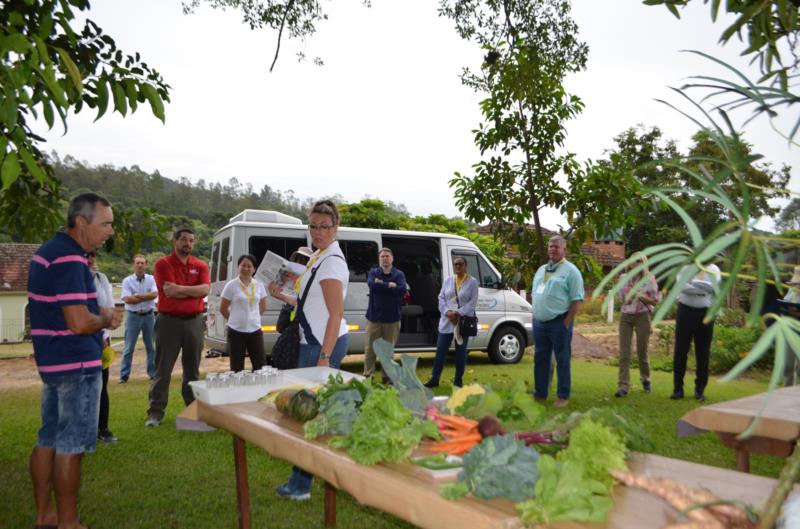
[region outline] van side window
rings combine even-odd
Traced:
[[[488,288],[497,288],[500,284],[500,278],[483,257],[477,256],[479,263],[480,272],[479,281],[481,287]]]
[[[372,241],[343,241],[339,240],[340,246],[346,258],[350,275],[349,282],[366,282],[368,273],[370,269],[378,264],[378,244]]]
[[[221,242],[218,273],[218,281],[223,281],[227,280],[228,276],[229,248],[230,250],[230,237],[225,237]]]
[[[211,257],[211,263],[210,280],[212,283],[216,281],[216,279],[218,268],[219,246],[219,241],[214,242]]]
[[[476,254],[464,252],[452,252],[451,260],[457,256],[465,259],[466,261],[469,274],[477,279],[480,287],[487,288],[496,288],[500,282],[500,278],[483,258]]]
[[[286,259],[298,248],[306,245],[306,239],[302,237],[295,238],[283,237],[250,236],[248,243],[248,252],[255,257],[259,266],[268,250]]]

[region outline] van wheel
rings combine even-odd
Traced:
[[[524,354],[524,339],[521,332],[513,326],[503,326],[495,332],[490,343],[488,353],[493,363],[502,364],[510,364],[520,362]]]

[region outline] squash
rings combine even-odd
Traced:
[[[288,406],[289,415],[301,422],[305,422],[314,418],[317,414],[319,409],[319,405],[315,394],[305,389],[297,392],[291,397]]]
[[[284,390],[279,393],[274,402],[276,407],[279,411],[285,415],[290,415],[289,408],[291,399],[300,391],[297,390]]]

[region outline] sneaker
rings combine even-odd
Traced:
[[[118,382],[120,384],[126,384],[128,382],[128,378],[127,377],[125,378],[120,378]]]
[[[454,381],[453,383],[453,387],[460,388],[464,387],[463,386],[463,382],[458,381]]]
[[[684,398],[684,394],[682,390],[677,390],[673,392],[669,398],[672,400],[679,400]]]
[[[161,421],[162,420],[154,416],[149,416],[147,420],[145,422],[145,426],[148,427],[155,427],[160,425]]]
[[[643,382],[643,389],[645,393],[651,393],[652,389],[652,386],[650,381],[647,381]]]
[[[435,381],[432,379],[424,383],[424,386],[428,388],[435,388],[439,387],[439,385],[438,381]]]
[[[534,395],[534,401],[538,402],[543,403],[547,401],[547,398],[545,397],[538,396]]]
[[[695,399],[700,402],[704,402],[706,399],[703,392],[695,392]]]
[[[554,406],[554,407],[559,408],[563,408],[569,405],[569,400],[567,399],[562,399],[560,398],[555,401]]]
[[[628,393],[628,391],[623,389],[618,389],[614,395],[614,397],[621,398],[621,397],[625,397]]]
[[[119,440],[115,437],[111,431],[106,430],[104,431],[99,431],[97,437],[99,441],[109,444],[114,444]]]
[[[297,501],[302,501],[309,500],[311,496],[309,492],[300,492],[289,486],[288,482],[281,485],[276,488],[276,492],[280,497]]]

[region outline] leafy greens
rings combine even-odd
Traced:
[[[540,477],[535,486],[535,498],[515,504],[523,522],[529,525],[544,525],[561,521],[571,521],[604,523],[608,514],[614,503],[607,494],[607,489],[603,483],[586,477],[584,463],[570,459],[559,461],[548,455],[542,455],[539,460],[538,468]]]
[[[379,389],[375,388],[367,397],[360,407],[360,412],[353,422],[351,434],[339,437],[333,437],[329,442],[329,446],[346,450],[355,461],[361,464],[370,465],[383,461],[397,462],[406,458],[420,442],[423,436],[439,439],[440,435],[436,424],[429,420],[417,420],[401,401],[397,391],[393,388]]]

